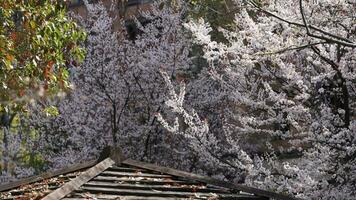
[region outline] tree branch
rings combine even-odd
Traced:
[[[253,55],[267,55],[280,54],[284,53],[288,51],[299,50],[311,47],[312,46],[318,45],[321,44],[327,44],[330,42],[314,42],[316,43],[305,44],[300,46],[294,47],[294,45],[287,47],[283,49],[278,50],[278,51],[272,52],[258,53]]]
[[[303,27],[307,29],[307,32],[308,36],[320,39],[330,43],[334,43],[349,47],[354,48],[356,47],[356,43],[346,38],[330,33],[312,25],[309,25],[305,23],[307,19],[304,19],[305,21],[304,23],[300,23],[287,20],[275,14],[260,7],[255,1],[251,0],[247,2],[254,7],[268,15],[273,17],[279,20],[294,26]],[[313,34],[310,30],[313,30],[323,34],[323,35],[317,35]],[[300,8],[302,13],[302,17],[305,18],[302,6],[300,6]],[[300,0],[300,5],[302,4],[301,1],[303,0]],[[328,37],[322,36],[326,35],[330,37]]]
[[[343,95],[343,108],[345,111],[345,116],[344,123],[345,121],[344,127],[347,128],[348,128],[350,124],[351,116],[349,101],[349,94],[348,89],[346,83],[346,81],[341,72],[338,65],[335,62],[328,58],[322,55],[321,54],[319,50],[314,46],[311,46],[311,49],[324,61],[331,66],[333,70],[335,70],[338,77],[341,81],[341,87]]]

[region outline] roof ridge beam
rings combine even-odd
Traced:
[[[56,200],[61,199],[75,190],[79,189],[82,185],[86,183],[93,178],[98,175],[105,170],[115,164],[115,163],[111,158],[107,158],[105,159],[94,166],[83,172],[78,176],[72,180],[66,183],[61,187],[52,192],[42,199],[45,200]]]

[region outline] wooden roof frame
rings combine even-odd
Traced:
[[[110,158],[106,158],[106,159],[100,162],[94,166],[90,168],[72,180],[66,183],[65,184],[49,194],[42,199],[44,200],[54,200],[61,199],[75,190],[78,189],[84,184],[111,166],[116,163]]]
[[[27,178],[0,186],[0,192],[6,191],[20,186],[51,178],[56,176],[73,172],[87,168],[87,170],[82,173],[74,179],[66,183],[56,190],[47,195],[44,200],[60,199],[75,190],[111,166],[115,164],[121,164],[115,162],[111,157],[111,156],[101,161],[94,160],[84,163],[70,166],[69,168],[58,170],[51,172]],[[182,178],[193,181],[197,181],[208,184],[230,189],[237,191],[253,194],[259,197],[263,197],[267,199],[286,200],[302,200],[302,199],[286,195],[276,193],[247,186],[240,184],[236,184],[208,177],[182,171],[166,167],[159,166],[154,164],[147,163],[130,159],[125,159],[120,163],[136,167],[154,171]]]
[[[57,170],[50,172],[46,172],[39,175],[31,176],[27,178],[21,179],[20,180],[8,183],[9,184],[0,185],[0,192],[1,192],[12,189],[13,188],[19,187],[23,185],[29,184],[58,176],[61,175],[77,171],[82,169],[89,168],[97,164],[97,160],[92,160],[85,163],[76,164],[64,169]]]
[[[253,194],[260,197],[266,197],[266,199],[272,198],[278,200],[303,200],[303,199],[290,196],[276,193],[247,186],[239,184],[236,184],[205,176],[203,176],[183,171],[172,169],[173,168],[164,167],[153,164],[143,162],[129,159],[126,159],[121,163],[129,165],[159,172],[188,179],[189,180],[204,182],[205,183],[235,190],[247,193]]]

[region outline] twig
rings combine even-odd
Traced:
[[[315,43],[305,44],[305,45],[294,47],[295,45],[290,46],[284,49],[279,50],[274,52],[267,52],[252,54],[255,55],[269,55],[285,53],[285,52],[295,50],[299,50],[313,46],[321,44],[326,44],[330,42],[317,42]]]
[[[306,20],[304,11],[302,1],[303,3],[303,0],[299,0],[300,10],[301,16],[302,14],[303,25],[306,29],[307,33],[308,36],[320,39],[334,43],[346,46],[352,47],[356,47],[356,44],[348,42],[345,42],[346,39],[344,38],[341,39],[344,41],[340,41],[340,37],[339,36],[335,37],[339,40],[331,39],[333,38],[328,38],[322,35],[317,35],[312,33],[309,28],[311,27],[307,22]],[[323,34],[331,35],[329,33],[320,29]],[[336,36],[332,35],[330,36],[334,37]]]
[[[303,22],[306,29],[308,35],[311,35],[311,33],[309,29],[309,27],[306,20],[303,8],[303,0],[299,0],[300,14],[301,12]]]
[[[275,14],[260,7],[257,3],[252,0],[248,0],[249,4],[253,6],[259,10],[279,20],[289,24],[292,25],[300,27],[304,27],[307,29],[307,33],[309,36],[324,40],[330,43],[333,43],[340,44],[344,46],[355,48],[356,47],[356,43],[347,39],[348,38],[341,37],[323,30],[315,26],[306,24],[306,20],[304,18],[305,22],[301,23],[290,21],[279,16]],[[330,38],[320,35],[316,35],[310,32],[310,29],[321,33],[330,37],[332,38]],[[301,11],[302,13],[302,17],[305,18],[302,6],[300,6]],[[300,4],[302,4],[301,1],[303,0],[300,0]]]

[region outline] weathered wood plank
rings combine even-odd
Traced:
[[[115,166],[113,166],[107,169],[109,171],[114,171],[129,172],[143,172],[158,173],[156,172],[140,168],[132,167],[131,168],[129,167],[119,166],[121,167]]]
[[[96,159],[85,163],[77,164],[76,164],[64,169],[44,173],[39,175],[33,176],[26,178],[22,179],[18,181],[11,182],[7,184],[0,186],[0,192],[9,190],[13,188],[19,187],[19,186],[28,184],[40,181],[46,179],[54,177],[60,175],[70,173],[74,171],[80,170],[82,169],[91,167],[97,163]]]
[[[109,194],[121,196],[131,195],[140,196],[145,196],[170,197],[179,197],[183,198],[196,197],[208,197],[229,198],[244,198],[248,197],[250,199],[259,199],[255,197],[257,196],[250,195],[223,193],[213,193],[191,192],[183,192],[171,191],[149,190],[141,190],[137,189],[133,190],[125,189],[109,188],[95,187],[83,186],[79,189],[84,193],[88,192],[91,194]]]
[[[118,195],[102,194],[95,195],[93,194],[89,196],[85,197],[81,197],[81,194],[76,194],[75,196],[71,197],[67,197],[62,200],[79,200],[98,199],[114,199],[133,200],[193,200],[202,199],[206,200],[209,198],[205,197],[199,197],[195,196],[191,198],[181,197],[164,197],[154,196],[150,197],[146,196],[136,196],[132,195],[128,196],[129,195],[122,196]],[[239,197],[219,197],[218,200],[264,200],[255,196],[241,196]],[[212,198],[210,198],[214,200],[216,199]]]
[[[143,177],[160,178],[172,178],[172,176],[170,175],[153,174],[147,173],[143,173],[139,172],[135,173],[129,172],[124,172],[108,171],[106,170],[100,174],[101,176],[108,175],[113,175],[119,177],[123,177],[127,176],[132,177]]]
[[[20,200],[39,199],[42,195],[42,197],[50,193],[52,191],[43,191],[39,194],[35,193],[35,194],[30,193],[18,195],[13,195],[5,196],[1,197],[1,200]]]
[[[117,183],[107,182],[93,181],[89,181],[89,182],[83,185],[84,186],[102,187],[111,188],[131,189],[152,190],[173,191],[186,191],[193,192],[191,191],[202,192],[213,192],[228,193],[232,193],[227,189],[223,189],[207,188],[206,186],[190,185],[184,185],[184,184],[176,186],[174,185],[158,185],[138,184],[133,184]]]
[[[187,198],[183,198],[165,197],[149,197],[131,196],[126,196],[112,195],[108,195],[103,194],[99,195],[92,195],[89,197],[68,197],[61,199],[64,200],[87,200],[92,198],[93,199],[115,199],[132,200],[187,200]]]
[[[43,190],[43,188],[39,188],[37,189],[27,189],[13,190],[11,191],[11,195],[15,196],[22,195],[27,193],[31,194],[29,193],[36,192],[41,192],[39,191]],[[51,191],[55,190],[56,189],[60,187],[58,186],[48,186],[50,187],[46,188],[46,190]]]
[[[60,199],[64,197],[68,194],[77,189],[85,183],[105,170],[111,166],[116,163],[112,160],[113,159],[107,158],[84,172],[74,179],[67,183],[66,183],[61,187],[51,193],[44,198],[42,199],[45,200],[56,200]]]
[[[254,188],[239,184],[234,184],[216,179],[204,176],[194,174],[182,171],[156,165],[142,162],[129,159],[126,159],[121,163],[150,170],[159,171],[159,172],[175,176],[182,177],[183,177],[189,180],[192,180],[204,182],[208,184],[215,185],[240,191],[264,197],[271,198],[278,200],[302,200],[299,198],[293,197],[272,192],[255,188]]]
[[[169,179],[156,178],[152,178],[146,177],[145,178],[139,177],[120,177],[104,176],[100,176],[100,175],[96,177],[91,180],[99,181],[116,182],[140,183],[155,184],[186,184],[193,185],[198,184],[198,182],[192,181],[185,181]]]

